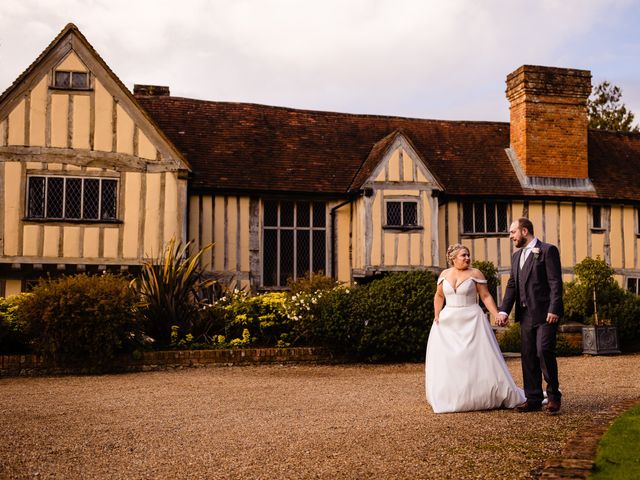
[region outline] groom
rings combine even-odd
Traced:
[[[542,375],[546,381],[548,402],[546,412],[554,416],[560,412],[561,398],[555,349],[559,317],[563,314],[561,265],[558,248],[553,245],[542,242],[534,236],[534,226],[528,218],[521,218],[511,224],[509,232],[510,238],[518,249],[512,256],[511,274],[507,284],[505,294],[497,321],[502,327],[508,323],[508,314],[515,303],[515,320],[520,323],[522,341],[521,358],[526,401],[515,408],[520,412],[529,412],[541,410],[543,398]]]

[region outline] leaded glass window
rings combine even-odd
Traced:
[[[418,226],[418,202],[414,200],[386,200],[386,226],[391,227],[409,227]]]
[[[462,223],[463,233],[508,233],[507,216],[507,204],[503,202],[464,202],[462,205]]]
[[[69,220],[99,220],[108,221],[117,219],[117,180],[113,179],[49,176],[30,176],[28,180],[27,203],[27,217],[34,219]]]
[[[327,272],[326,204],[322,202],[279,200],[268,200],[264,202],[263,217],[263,285],[267,287],[285,287],[289,279],[295,280],[320,272]]]

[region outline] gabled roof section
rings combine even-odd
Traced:
[[[191,169],[190,165],[182,154],[148,114],[145,109],[140,106],[135,98],[100,56],[77,27],[73,23],[69,23],[36,59],[0,96],[0,118],[4,118],[20,100],[23,94],[30,89],[49,71],[73,51],[87,67],[102,83],[110,94],[117,98],[120,105],[144,131],[160,152],[163,160],[176,163],[177,168],[187,170]]]
[[[434,185],[438,189],[442,189],[441,184],[428,168],[426,162],[420,155],[411,141],[404,132],[398,129],[388,135],[375,144],[372,148],[366,160],[364,161],[352,183],[349,190],[352,191],[360,189],[364,184],[372,179],[378,169],[389,153],[397,148],[405,148],[410,151],[412,158],[420,164],[424,174]]]

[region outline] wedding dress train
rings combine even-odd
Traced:
[[[426,356],[426,397],[435,413],[493,409],[502,407],[511,408],[525,401],[523,390],[516,386],[505,362],[492,329],[477,301],[477,294],[475,282],[487,282],[471,278],[465,279],[455,290],[445,278],[439,278],[438,283],[442,282],[446,303],[440,314],[438,324],[434,323],[429,334]]]

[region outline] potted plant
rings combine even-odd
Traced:
[[[623,299],[625,293],[614,278],[614,270],[604,261],[599,257],[593,258],[587,257],[573,267],[577,279],[565,284],[565,320],[583,321],[589,325],[582,326],[582,339],[583,353],[595,355],[620,353],[618,340],[617,327],[612,324],[611,317],[616,307]]]

